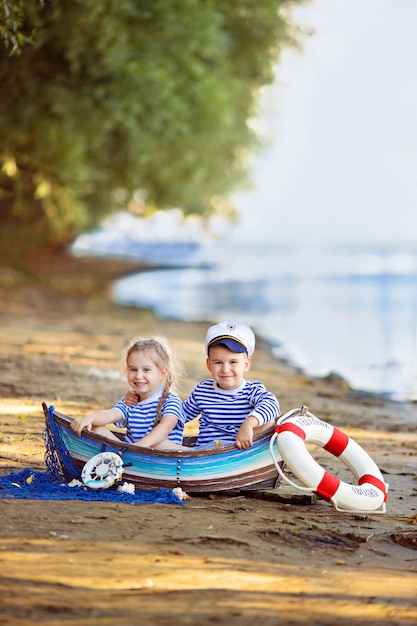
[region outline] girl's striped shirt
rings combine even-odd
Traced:
[[[114,424],[120,428],[126,428],[125,443],[134,443],[141,439],[153,429],[156,415],[157,406],[162,394],[162,387],[160,387],[152,396],[132,406],[127,406],[124,397],[113,407],[120,411],[122,415],[122,419]],[[170,391],[161,410],[161,417],[168,414],[173,415],[178,419],[177,424],[169,434],[167,438],[175,443],[182,444],[183,431],[185,420],[182,410],[182,403],[179,397]]]

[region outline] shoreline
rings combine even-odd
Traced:
[[[413,402],[413,376],[408,370],[403,372],[404,376],[399,380],[397,371],[388,379],[385,373],[385,364],[379,361],[373,363],[372,351],[360,354],[361,361],[352,371],[352,354],[346,342],[341,342],[345,349],[340,349],[337,355],[330,345],[325,345],[328,338],[325,331],[323,339],[323,349],[327,356],[326,367],[324,368],[320,354],[321,350],[314,347],[314,341],[310,342],[308,335],[303,336],[307,344],[297,343],[297,334],[294,338],[294,346],[298,346],[295,353],[291,346],[291,339],[286,337],[286,344],[274,327],[270,328],[271,336],[266,333],[262,317],[255,313],[243,320],[252,327],[259,341],[260,336],[276,358],[285,361],[288,365],[310,377],[319,378],[338,376],[358,392],[373,394],[395,402]],[[162,284],[166,279],[169,283],[169,271],[183,268],[167,266],[147,266],[130,272],[120,278],[129,278],[136,274],[147,274],[151,277],[134,279],[125,286],[118,287],[115,280],[115,289],[112,295],[115,302],[122,306],[144,306],[149,308],[155,316],[165,319],[187,320],[189,317],[184,306],[167,306],[164,302],[163,295],[158,289],[156,298],[136,297],[134,289],[140,285],[146,290],[148,285],[153,280],[150,274],[154,269],[163,270]],[[209,325],[219,321],[216,310],[209,306],[208,309],[193,306],[193,298],[190,296],[192,318],[196,323],[205,322]],[[299,329],[298,341],[303,337],[302,329]],[[183,280],[186,284],[186,278],[179,280],[180,289]],[[242,303],[242,313],[246,309]],[[209,319],[204,318],[208,311]],[[306,354],[304,348],[309,350]],[[140,300],[145,303],[141,305]],[[235,317],[239,318],[237,312]]]
[[[165,318],[156,314],[151,308],[119,303],[112,298],[111,291],[113,284],[121,278],[153,269],[131,259],[94,256],[76,256],[69,252],[38,252],[28,261],[34,276],[28,276],[8,268],[0,267],[0,295],[1,299],[0,312],[9,313],[8,306],[15,307],[19,301],[31,307],[47,307],[47,301],[51,308],[58,306],[70,311],[79,307],[93,310],[105,305],[109,309],[116,311],[126,311],[142,313],[148,320],[152,318],[155,326],[170,327],[175,325],[183,329],[192,327],[201,329],[202,347],[207,327],[219,320],[200,320],[191,322],[175,318]],[[412,405],[417,402],[412,399],[396,399],[391,393],[377,392],[360,388],[353,388],[343,376],[333,370],[323,377],[311,374],[284,357],[275,354],[277,346],[255,332],[256,338],[255,363],[257,354],[265,351],[276,364],[279,370],[291,373],[294,378],[312,387],[322,386],[328,389],[333,389],[334,394],[371,402],[399,405]]]

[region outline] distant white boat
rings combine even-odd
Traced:
[[[157,213],[149,218],[138,218],[126,212],[119,213],[108,220],[99,228],[91,232],[80,235],[71,247],[71,252],[76,256],[103,256],[113,258],[121,258],[139,261],[149,266],[193,266],[199,264],[197,254],[207,236],[201,229],[196,228],[194,223],[191,228],[182,217],[182,212],[175,210]]]

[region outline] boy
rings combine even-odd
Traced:
[[[208,329],[206,339],[206,365],[213,378],[198,383],[188,399],[183,404],[183,410],[186,421],[190,421],[200,415],[197,447],[210,447],[234,443],[239,449],[246,449],[252,446],[253,436],[272,426],[280,413],[279,403],[275,395],[267,391],[262,383],[245,381],[244,374],[249,371],[255,346],[255,337],[253,331],[246,325],[230,320],[224,320]]]

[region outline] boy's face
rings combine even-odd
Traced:
[[[224,346],[220,344],[210,348],[206,363],[208,369],[216,383],[221,389],[228,390],[233,390],[238,388],[242,382],[245,372],[249,371],[251,360],[246,353],[234,353]]]

